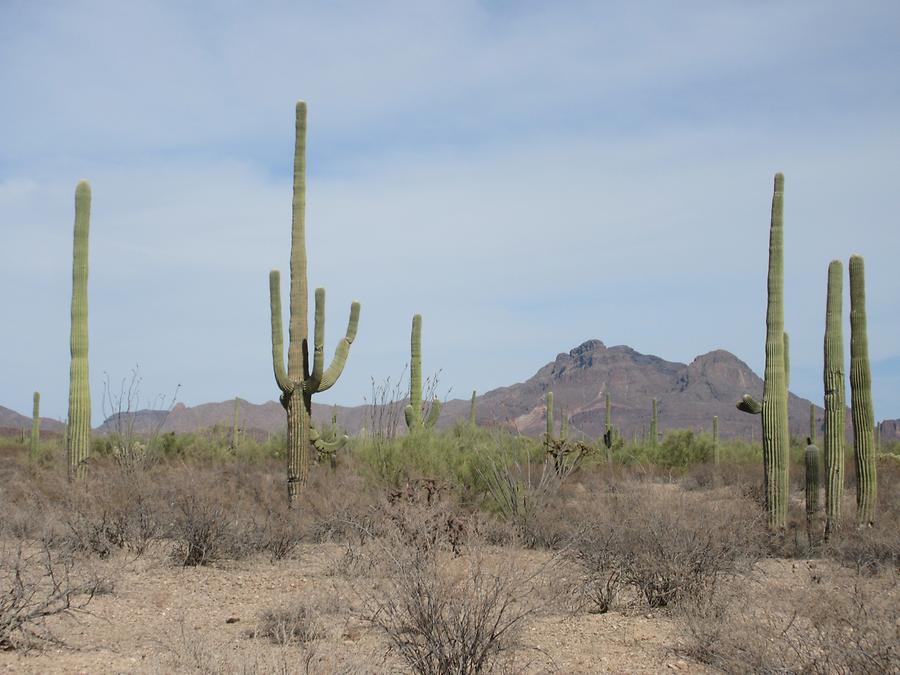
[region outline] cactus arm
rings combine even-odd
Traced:
[[[360,303],[355,301],[351,305],[351,310],[346,333],[344,338],[338,343],[331,363],[322,376],[317,391],[320,392],[325,391],[334,385],[341,375],[346,363],[350,348],[356,336],[358,325],[360,309]]]
[[[736,405],[737,409],[749,414],[761,414],[762,410],[762,405],[749,394],[745,394],[742,398]]]
[[[278,385],[283,394],[290,394],[294,388],[294,384],[288,377],[284,367],[283,338],[280,293],[280,274],[278,270],[271,270],[269,275],[272,340],[272,353],[274,374]]]
[[[334,452],[343,448],[349,439],[348,435],[344,435],[331,442],[324,440],[312,424],[309,425],[309,438],[316,449],[322,452]]]
[[[320,287],[315,290],[315,309],[313,353],[313,368],[308,378],[304,382],[304,389],[310,393],[314,393],[319,391],[319,387],[324,371],[324,339],[325,317],[325,289]]]
[[[414,409],[411,404],[407,404],[404,410],[404,415],[405,419],[408,429],[413,430],[415,423]]]
[[[436,423],[441,411],[441,402],[435,397],[432,401],[428,415],[424,423],[427,428],[432,428]]]

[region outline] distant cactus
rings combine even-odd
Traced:
[[[719,466],[720,460],[719,431],[719,420],[718,416],[714,416],[712,426],[713,452],[714,464]]]
[[[33,413],[31,433],[31,438],[30,451],[32,459],[36,459],[39,453],[40,435],[40,392],[34,392],[33,397]]]
[[[411,336],[410,389],[410,402],[405,409],[405,418],[408,429],[412,432],[433,428],[440,414],[441,405],[439,400],[435,397],[432,401],[427,417],[423,419],[421,352],[422,316],[417,314],[413,316]]]
[[[549,446],[550,441],[554,440],[554,396],[552,391],[548,391],[546,395],[546,441]]]
[[[292,212],[292,223],[290,307],[290,329],[287,368],[285,372],[280,290],[280,273],[276,270],[270,271],[270,301],[272,332],[272,352],[275,377],[282,394],[281,401],[287,413],[287,475],[288,499],[292,506],[308,479],[309,463],[309,445],[319,436],[312,427],[311,414],[312,395],[332,387],[342,374],[350,347],[356,336],[360,307],[358,302],[352,302],[346,336],[339,342],[330,366],[326,369],[324,363],[325,290],[319,287],[315,292],[315,315],[312,369],[309,360],[308,301],[307,263],[305,243],[306,136],[307,111],[305,102],[298,102],[296,109],[296,137],[294,159],[294,178]]]
[[[785,352],[788,341],[784,328],[783,209],[784,176],[780,172],[775,176],[771,215],[769,250],[764,386],[763,399],[761,405],[747,393],[737,405],[738,409],[749,413],[762,415],[763,456],[767,521],[771,529],[784,529],[787,521],[787,508],[789,485],[789,461],[788,398],[787,387],[789,362]]]
[[[84,478],[87,471],[87,464],[90,453],[91,425],[91,402],[89,380],[88,346],[88,258],[91,197],[91,186],[85,181],[81,181],[76,188],[73,260],[73,280],[71,305],[70,364],[70,381],[66,446],[67,450],[67,474],[70,481]]]
[[[819,510],[820,474],[819,448],[809,441],[805,453],[805,499],[807,526],[808,531],[811,536],[813,529],[813,522]]]
[[[473,390],[471,399],[470,403],[469,418],[469,422],[470,426],[475,427],[476,425],[476,391]]]
[[[233,419],[231,437],[231,449],[235,451],[238,447],[239,437],[239,400],[236,396],[234,402]]]
[[[652,400],[652,412],[650,430],[650,446],[656,446],[658,442],[658,410],[657,401],[654,397]]]
[[[842,517],[841,506],[844,487],[845,397],[845,381],[843,331],[842,327],[843,273],[842,262],[834,260],[829,264],[828,271],[825,336],[824,341],[824,460],[826,479],[825,501],[826,517],[826,538],[840,526]]]
[[[603,441],[607,451],[606,455],[608,463],[612,464],[612,450],[616,440],[614,428],[612,424],[611,401],[610,395],[607,391],[605,398],[605,429],[603,437]]]
[[[850,258],[849,269],[851,310],[851,370],[850,375],[855,462],[857,477],[857,511],[859,525],[870,525],[874,524],[877,495],[876,456],[874,445],[874,415],[871,391],[871,375],[868,352],[866,311],[865,304],[864,264],[862,256],[854,255]]]

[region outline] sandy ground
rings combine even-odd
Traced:
[[[367,602],[378,582],[369,576],[341,571],[344,552],[340,545],[323,544],[302,546],[290,559],[273,563],[259,558],[194,568],[174,567],[161,549],[139,558],[103,561],[103,571],[115,579],[112,592],[96,597],[83,612],[51,620],[50,627],[63,644],[37,650],[0,652],[0,672],[33,673],[169,673],[192,672],[285,673],[374,673],[407,672],[378,629],[368,622]],[[536,609],[523,623],[516,658],[503,669],[507,672],[544,673],[702,673],[711,671],[679,654],[678,629],[671,619],[644,611],[592,614],[574,604],[566,591],[574,582],[574,572],[545,553],[496,549],[486,553],[486,565],[514,566],[517,574],[532,578],[529,595]],[[324,636],[306,644],[279,645],[266,638],[252,636],[262,611],[301,601],[317,613]]]

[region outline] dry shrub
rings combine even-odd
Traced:
[[[900,673],[900,624],[897,619],[896,599],[897,579],[883,578],[876,583],[865,577],[823,579],[816,575],[810,587],[793,589],[780,595],[763,593],[755,583],[745,581],[711,597],[705,597],[685,608],[684,618],[689,640],[688,652],[696,659],[727,672],[744,673],[813,673],[817,674]]]
[[[266,638],[279,645],[284,646],[297,643],[304,644],[324,637],[324,631],[318,619],[317,613],[305,604],[298,602],[286,607],[272,608],[265,610],[260,616],[258,626],[251,636]]]
[[[590,524],[576,541],[569,555],[583,568],[584,592],[596,602],[598,611],[608,611],[621,588],[630,588],[651,607],[669,607],[685,600],[712,592],[721,580],[748,568],[762,554],[765,535],[758,510],[750,503],[733,494],[723,499],[711,499],[709,495],[686,493],[673,486],[632,486],[628,490],[593,500],[594,508],[587,514]]]
[[[413,548],[400,549],[391,558],[394,569],[383,586],[370,597],[371,622],[385,633],[392,648],[413,672],[428,675],[449,673],[468,674],[490,671],[518,648],[518,632],[532,608],[525,601],[522,584],[514,579],[511,571],[489,572],[480,557],[473,553],[464,560],[448,561],[445,556]]]
[[[69,554],[57,555],[46,545],[29,550],[20,542],[16,547],[0,549],[0,649],[28,648],[42,641],[57,641],[45,624],[48,617],[83,610],[96,594],[110,591],[111,582],[76,568],[75,559]]]

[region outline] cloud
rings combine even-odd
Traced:
[[[323,400],[359,404],[372,377],[396,375],[408,359],[409,322],[416,311],[425,315],[425,366],[458,396],[523,379],[559,352],[593,337],[684,361],[713,348],[729,348],[761,371],[763,353],[767,232],[772,173],[786,171],[786,301],[796,369],[814,373],[821,360],[826,263],[859,250],[867,256],[871,353],[878,361],[895,357],[900,289],[891,264],[900,236],[892,224],[899,202],[890,180],[900,172],[896,25],[892,4],[870,5],[869,13],[848,13],[829,3],[770,5],[651,4],[639,9],[582,4],[495,6],[471,2],[316,5],[269,3],[252,11],[237,6],[90,2],[49,5],[11,4],[0,10],[0,88],[16,93],[0,111],[8,139],[0,153],[0,229],[10,257],[0,273],[18,329],[0,336],[2,404],[23,409],[37,387],[50,414],[65,415],[73,191],[78,178],[89,177],[94,189],[91,252],[91,356],[96,401],[103,370],[115,380],[140,362],[146,393],[168,392],[181,382],[184,401],[274,398],[269,347],[267,271],[278,266],[287,278],[293,100],[310,100],[308,243],[311,285],[328,288],[327,351],[342,336],[351,299],[363,301],[360,334],[341,382]],[[820,382],[798,376],[799,392],[819,399]],[[900,417],[900,401],[883,392],[878,409]]]

